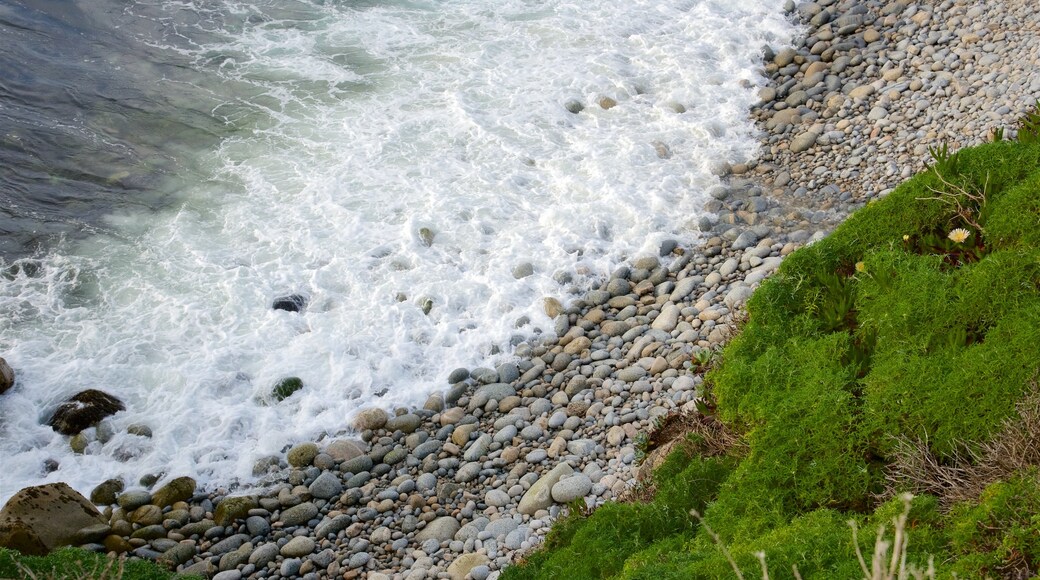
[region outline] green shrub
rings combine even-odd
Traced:
[[[950,517],[949,529],[950,545],[955,554],[966,556],[958,559],[952,571],[963,577],[1008,576],[1017,571],[1024,577],[1040,568],[1040,471],[1032,469],[1003,482],[995,483],[987,488],[978,504],[962,504],[954,509]]]
[[[1035,388],[1040,365],[1040,143],[1002,141],[954,153],[938,151],[936,167],[905,182],[887,197],[854,214],[829,237],[793,253],[748,301],[748,321],[707,377],[719,419],[742,440],[742,457],[720,461],[675,454],[659,471],[658,496],[651,504],[606,505],[588,518],[572,516],[559,525],[550,549],[533,555],[527,567],[507,570],[506,578],[706,578],[729,577],[734,573],[719,541],[746,575],[758,576],[763,551],[773,578],[793,577],[796,565],[803,578],[861,577],[848,519],[858,525],[860,551],[870,560],[879,524],[889,526],[905,507],[900,500],[879,501],[915,476],[904,472],[896,479],[889,463],[899,458],[896,441],[911,441],[939,467],[993,454],[975,454],[1001,433],[1017,433],[1031,446],[1040,426],[1011,430],[1008,421],[1028,422],[1015,405]],[[948,471],[972,477],[999,474],[962,488],[987,492],[947,513],[950,497],[915,497],[907,517],[908,561],[924,568],[933,555],[939,576],[981,577],[1032,572],[1040,568],[1040,479],[1036,467],[1012,478],[989,485],[1013,469]],[[687,510],[704,504],[702,523],[690,519]],[[705,488],[691,484],[693,474],[710,482]]]
[[[670,455],[654,477],[658,492],[650,503],[607,503],[587,517],[575,509],[555,524],[553,532],[542,549],[530,555],[524,564],[507,568],[502,578],[508,579],[535,578],[554,579],[604,578],[618,574],[629,556],[649,545],[675,537],[686,537],[692,534],[695,524],[689,513],[691,509],[703,509],[717,491],[719,484],[732,469],[733,460],[726,458],[692,458],[681,448]]]

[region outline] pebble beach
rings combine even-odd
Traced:
[[[590,288],[571,285],[566,296],[544,297],[544,312],[555,321],[555,335],[516,346],[515,361],[492,368],[459,369],[447,376],[421,408],[363,409],[338,436],[300,444],[256,464],[257,485],[235,489],[200,489],[187,477],[147,490],[136,482],[100,481],[89,497],[103,511],[107,524],[83,530],[82,544],[89,549],[163,561],[176,570],[224,580],[247,578],[475,578],[489,578],[538,545],[560,512],[580,501],[590,508],[620,498],[637,485],[656,457],[642,458],[638,444],[662,417],[679,412],[695,413],[704,388],[703,364],[738,331],[746,300],[792,251],[826,235],[848,215],[928,165],[930,148],[946,143],[951,150],[992,139],[1000,127],[1011,137],[1017,119],[1040,98],[1040,14],[1024,0],[887,2],[826,0],[787,5],[789,16],[804,27],[793,47],[765,47],[758,104],[749,112],[761,134],[760,157],[742,164],[719,159],[712,166],[721,183],[711,191],[696,239],[664,241],[656,255],[637,256]]]

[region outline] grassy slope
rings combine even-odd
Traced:
[[[880,501],[902,441],[919,442],[938,465],[970,466],[956,459],[975,451],[974,464],[985,463],[982,448],[1017,419],[1016,404],[1036,388],[1040,339],[1040,145],[1000,142],[965,150],[905,183],[889,196],[859,211],[825,240],[790,255],[776,276],[765,282],[748,303],[749,323],[725,350],[722,363],[711,375],[719,418],[748,445],[738,456],[714,460],[697,457],[695,444],[676,454],[654,478],[661,491],[650,504],[607,505],[588,517],[574,515],[555,526],[548,548],[531,556],[527,565],[508,569],[504,578],[708,578],[734,574],[713,538],[687,512],[696,507],[746,573],[760,574],[756,552],[765,551],[772,578],[793,577],[792,564],[805,577],[860,577],[848,520],[858,522],[864,554],[873,551],[874,531],[904,510],[900,500]],[[995,458],[1004,467],[963,472],[991,474],[976,487],[985,491],[958,502],[924,493],[918,484],[910,515],[909,560],[923,565],[933,556],[939,576],[992,577],[1040,569],[1040,473],[1026,462]],[[961,244],[946,237],[956,227],[971,233]]]

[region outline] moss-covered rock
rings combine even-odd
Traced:
[[[196,483],[194,479],[185,476],[176,478],[172,480],[153,493],[152,498],[152,504],[161,507],[170,506],[179,501],[186,501],[191,498],[195,491],[196,487]]]

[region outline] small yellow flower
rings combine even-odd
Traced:
[[[866,267],[864,262],[860,261],[855,264],[855,267],[856,271],[862,273],[866,272]]]
[[[948,234],[948,238],[956,243],[962,243],[969,237],[970,233],[968,230],[962,228],[958,228],[953,230]]]
[[[910,236],[905,234],[902,237],[902,238],[904,242],[908,242],[910,238]]]

